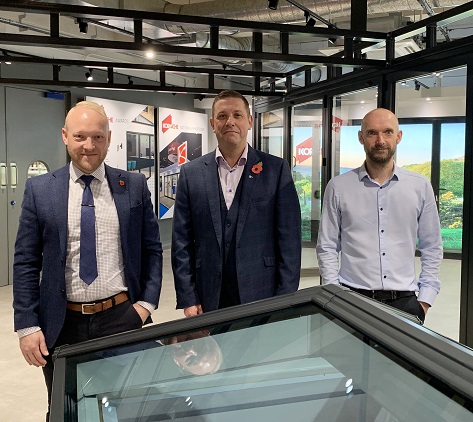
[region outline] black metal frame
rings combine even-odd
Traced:
[[[473,1],[388,33],[309,27],[202,17],[35,2],[0,0],[0,11],[11,11],[47,14],[50,20],[49,34],[44,36],[0,34],[0,44],[42,46],[143,52],[150,47],[164,55],[199,56],[213,60],[217,58],[244,59],[254,64],[251,71],[222,66],[221,71],[211,67],[187,67],[100,62],[96,61],[86,62],[51,59],[14,54],[8,56],[10,62],[43,64],[50,67],[50,79],[5,78],[0,73],[0,84],[31,85],[54,88],[63,87],[82,87],[173,92],[197,94],[216,94],[215,79],[219,77],[245,77],[255,80],[251,89],[241,90],[242,94],[262,98],[255,106],[256,113],[282,108],[286,117],[290,118],[292,106],[319,99],[324,99],[324,121],[330,124],[332,117],[330,106],[335,95],[378,85],[378,105],[394,110],[395,82],[435,70],[468,65],[467,88],[464,205],[464,233],[462,251],[462,280],[460,341],[473,347],[473,236],[470,229],[470,219],[473,208],[473,186],[471,180],[473,173],[473,100],[473,36],[440,44],[436,40],[436,31],[439,27],[473,15]],[[97,20],[117,18],[134,22],[134,26],[130,42],[66,38],[60,35],[60,16]],[[197,26],[210,33],[210,48],[171,46],[143,37],[143,24],[150,21]],[[289,44],[291,35],[302,35],[316,39],[343,38],[345,43],[344,51],[331,57],[291,54]],[[253,51],[220,50],[218,46],[221,29],[247,30],[253,34]],[[81,67],[103,67],[109,76],[109,81],[102,83],[73,80],[61,80],[60,66]],[[141,81],[130,86],[127,82],[119,83],[112,77],[122,69],[149,69],[159,71],[159,81]],[[403,57],[394,57],[394,42],[426,33],[426,50]],[[169,86],[165,76],[170,72],[207,75],[207,86],[201,88]],[[307,77],[303,88],[292,87],[291,81],[294,76],[320,64],[328,66],[328,78],[324,81],[312,84]],[[330,176],[331,150],[330,130],[325,130],[323,143],[324,186]],[[264,52],[262,33],[278,34],[281,44],[280,53]],[[262,70],[263,62],[298,63],[297,69],[289,72],[268,72]],[[362,57],[366,51],[386,46],[386,60],[370,60]],[[261,83],[286,77],[287,93],[277,91],[273,82],[262,88]],[[288,159],[292,146],[289,138],[291,122],[285,123],[286,146],[284,154]],[[341,76],[338,70],[343,66],[360,69]],[[352,0],[353,5],[361,0]]]
[[[419,326],[406,313],[404,321],[398,317],[398,311],[339,286],[329,285],[300,290],[293,294],[276,297],[253,303],[216,311],[193,317],[165,323],[74,345],[60,347],[54,351],[55,370],[51,414],[51,421],[64,420],[65,372],[67,359],[94,352],[144,341],[160,339],[188,332],[194,332],[227,322],[256,316],[303,305],[315,305],[328,312],[366,337],[370,341],[381,344],[391,352],[438,380],[442,381],[459,396],[473,401],[471,386],[473,382],[473,363],[471,351],[446,338]]]

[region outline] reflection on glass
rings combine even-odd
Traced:
[[[168,344],[172,345],[171,352],[174,361],[179,368],[185,372],[196,375],[204,375],[214,373],[220,369],[223,360],[221,350],[216,341],[210,336],[207,330],[196,332],[171,338]]]
[[[35,161],[28,166],[27,178],[29,178],[34,177],[49,172],[49,169],[46,163],[42,161]]]
[[[78,420],[87,422],[149,420],[214,421],[236,422],[245,421],[363,421],[471,421],[472,414],[460,404],[461,397],[451,397],[435,388],[436,382],[386,349],[312,306],[281,311],[211,327],[208,332],[202,332],[146,342],[68,359],[66,394],[77,404]],[[197,349],[203,352],[208,366],[198,364],[188,356],[196,356]],[[176,359],[176,344],[181,350],[194,351],[181,361],[181,356]]]

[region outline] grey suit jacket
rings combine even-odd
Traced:
[[[301,257],[301,218],[298,198],[287,161],[249,147],[247,164],[242,175],[242,193],[236,230],[236,259],[238,283],[241,302],[245,303],[296,291],[299,285]],[[183,308],[201,303],[204,311],[216,310],[219,304],[222,270],[222,224],[219,193],[218,170],[214,152],[182,165],[177,189],[173,220],[172,263],[177,299],[177,308]],[[252,167],[262,161],[262,171],[258,174],[252,171]]]
[[[68,193],[69,189],[69,164],[59,170],[29,179],[26,184],[15,249],[13,278],[14,310],[14,320],[15,330],[36,326],[41,327],[48,347],[53,347],[64,323],[67,299],[66,294],[65,271],[67,248]],[[106,165],[105,170],[118,214],[126,284],[130,298],[133,303],[139,300],[158,305],[162,279],[162,249],[156,215],[153,210],[149,190],[144,176],[113,168]]]

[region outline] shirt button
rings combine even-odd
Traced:
[[[384,230],[381,230],[381,233],[384,233]]]
[[[226,226],[228,228],[232,227],[231,226],[231,223],[227,223]]]
[[[383,208],[380,208],[380,211],[383,211]]]
[[[385,275],[382,277],[385,279],[388,277]]]
[[[385,253],[382,253],[383,256],[385,256]]]

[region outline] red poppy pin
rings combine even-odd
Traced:
[[[121,187],[125,186],[125,183],[122,179],[121,181],[120,179],[119,184]]]
[[[251,171],[255,174],[259,174],[263,169],[262,165],[263,165],[262,161],[260,161],[260,162],[252,166]]]

